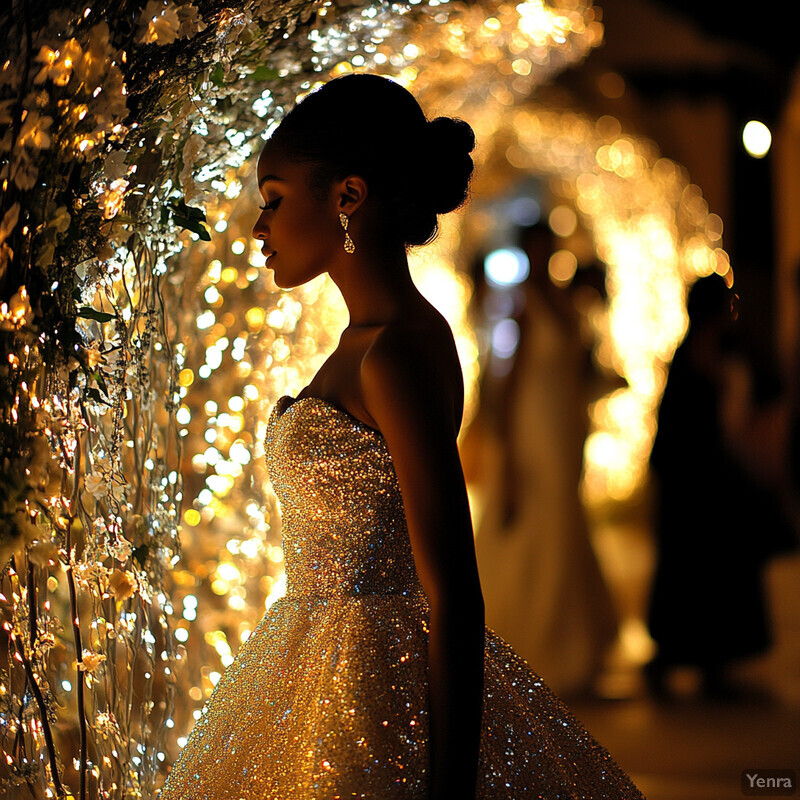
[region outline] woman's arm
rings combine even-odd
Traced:
[[[454,346],[448,336],[387,329],[379,335],[364,358],[361,371],[363,402],[386,440],[400,485],[417,570],[430,607],[429,662],[430,707],[431,800],[475,800],[483,692],[484,643],[484,609],[478,574],[468,499],[456,441],[463,397],[460,373],[453,369]]]

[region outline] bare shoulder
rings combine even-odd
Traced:
[[[460,423],[463,406],[463,383],[461,370],[451,329],[440,313],[431,307],[422,313],[387,324],[377,334],[364,355],[361,365],[361,381],[365,404],[375,420],[398,414],[407,414],[417,409],[426,409],[426,416],[438,417],[439,422],[451,420],[457,432]]]

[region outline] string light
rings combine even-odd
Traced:
[[[764,123],[757,120],[749,120],[743,128],[742,137],[743,144],[748,154],[755,158],[762,158],[766,156],[771,146],[772,140],[772,136],[770,130]]]

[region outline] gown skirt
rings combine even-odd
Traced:
[[[415,568],[400,491],[388,449],[380,433],[319,397],[280,398],[269,419],[266,446],[270,476],[280,504],[288,592],[268,609],[215,688],[159,794],[159,800],[427,800],[429,794],[428,605]],[[644,800],[630,779],[519,655],[488,626],[485,631],[484,693],[477,796],[478,800]]]

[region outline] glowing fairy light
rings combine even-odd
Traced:
[[[555,234],[561,237],[570,237],[576,230],[578,225],[578,221],[576,213],[571,207],[564,205],[560,205],[553,208],[548,217],[548,224]]]
[[[527,0],[516,6],[519,16],[518,28],[522,33],[526,34],[537,47],[547,46],[548,44],[561,45],[565,43],[568,33],[574,29],[575,19],[558,13],[558,11],[540,0]]]
[[[500,287],[506,287],[518,284],[525,280],[529,273],[529,259],[525,252],[519,248],[511,247],[494,250],[485,257],[484,269],[487,279],[494,285]]]
[[[548,273],[552,281],[558,285],[567,285],[572,280],[576,273],[578,266],[578,262],[576,257],[570,250],[558,250],[549,257],[548,264]]]
[[[768,127],[763,123],[757,120],[750,120],[745,125],[742,134],[742,141],[746,151],[751,156],[755,158],[762,158],[766,156],[770,149],[772,141],[772,135]]]
[[[128,189],[129,183],[126,179],[120,178],[111,182],[107,189],[103,193],[99,202],[103,209],[103,215],[104,219],[111,219],[117,215],[122,209],[127,188]]]

